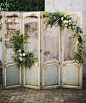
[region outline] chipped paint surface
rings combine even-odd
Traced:
[[[55,27],[57,28],[53,27],[52,28],[50,27],[45,30],[44,31],[44,61],[49,61],[54,59],[59,60],[59,27]]]
[[[11,32],[14,31],[19,31],[20,29],[20,19],[17,17],[6,17],[5,20],[5,41],[6,39],[5,44],[5,62],[14,60],[12,59],[13,51],[13,50],[10,46],[9,40],[11,36],[10,35]]]
[[[24,22],[24,26],[25,30],[24,28],[25,32],[25,35],[28,35],[30,37],[27,39],[27,43],[28,41],[26,48],[25,46],[25,50],[26,52],[33,51],[35,53],[35,57],[38,58],[38,18],[34,18],[28,17],[26,18],[25,18]]]
[[[2,16],[0,16],[0,59],[2,62],[2,43],[1,39],[2,35]]]

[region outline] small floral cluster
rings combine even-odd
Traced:
[[[12,55],[14,62],[15,60],[18,64],[19,65],[25,64],[24,65],[29,67],[30,68],[36,61],[37,63],[37,59],[35,57],[34,59],[34,54],[35,53],[31,52],[26,53],[24,50],[23,46],[27,43],[26,40],[29,36],[22,36],[24,35],[19,33],[21,32],[17,32],[14,34],[13,35],[10,40],[10,41],[12,44],[12,45],[14,52],[13,57]]]
[[[14,60],[22,62],[23,61],[26,54],[25,52],[23,53],[22,54],[20,49],[13,54],[13,58]]]
[[[57,27],[55,26],[59,26],[63,28],[61,29],[66,28],[67,28],[68,32],[69,31],[73,30],[72,31],[71,35],[69,35],[70,40],[71,38],[75,38],[76,39],[76,43],[77,45],[75,46],[74,53],[74,59],[79,61],[79,63],[83,63],[84,61],[83,48],[84,48],[83,43],[83,33],[81,29],[79,29],[81,28],[77,26],[77,22],[78,20],[77,18],[75,22],[72,17],[69,15],[64,14],[66,13],[62,13],[58,11],[54,13],[47,13],[47,11],[44,15],[45,18],[46,16],[45,22],[44,22],[46,26],[45,30],[48,26],[49,25],[51,25],[51,28],[53,26]],[[77,43],[78,41],[78,44]]]

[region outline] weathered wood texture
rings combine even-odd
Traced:
[[[5,85],[9,86],[17,84],[15,85],[17,85],[19,81],[19,76],[18,74],[20,74],[20,82],[22,82],[22,86],[25,86],[31,88],[35,88],[40,89],[40,83],[41,81],[43,83],[41,84],[43,89],[56,88],[61,86],[62,88],[62,83],[64,78],[63,77],[64,67],[63,69],[64,58],[64,41],[68,41],[64,38],[64,33],[62,29],[59,30],[59,27],[52,27],[54,28],[49,27],[48,29],[43,32],[43,38],[44,39],[40,39],[40,30],[41,32],[40,25],[40,18],[35,18],[31,16],[24,18],[23,16],[23,21],[22,21],[17,17],[6,17],[5,20],[5,37],[6,41],[5,46],[5,62],[7,61],[11,61],[12,59],[12,54],[10,53],[13,53],[12,48],[10,48],[10,45],[8,41],[10,37],[10,34],[8,34],[8,30],[11,31],[16,31],[22,29],[23,29],[22,31],[25,35],[29,35],[30,36],[28,40],[26,41],[30,42],[25,46],[25,51],[27,52],[32,51],[36,54],[35,57],[38,58],[38,64],[33,65],[31,68],[27,68],[23,66],[22,67],[21,72],[17,74],[17,80],[15,79],[14,78],[16,72],[18,72],[16,68],[16,70],[14,69],[14,75],[13,73],[11,74],[12,70],[13,72],[13,68],[12,66],[10,70],[8,67],[7,72],[5,68],[5,74],[3,70],[3,74],[5,75],[5,84]],[[72,70],[71,68],[76,68],[76,79],[71,80],[69,76],[70,82],[67,78],[69,77],[65,77],[66,79],[64,80],[68,86],[69,84],[71,85],[73,84],[74,86],[77,85],[79,77],[77,71],[78,73],[79,71],[76,66],[72,65],[71,67],[67,66],[65,70],[66,76],[68,71],[69,75],[71,70],[71,72],[74,72],[74,69]],[[69,49],[68,47],[69,43],[70,42],[71,46],[71,44],[73,49],[73,45],[69,40],[65,45],[67,46],[66,49]],[[9,72],[11,76],[12,75],[14,82],[13,81],[9,82]],[[42,75],[40,75],[40,64],[41,66],[40,61],[43,61],[41,62],[43,66],[41,69],[44,69],[41,71],[42,73]],[[19,25],[23,23],[18,22],[19,21],[20,21],[24,23],[24,25],[20,27]],[[42,52],[42,57],[40,60],[40,52]],[[41,43],[43,42],[43,45],[41,45],[41,51],[40,48],[40,41]],[[82,83],[82,78],[80,79],[81,85]],[[71,57],[67,59],[71,59],[73,57]],[[40,82],[40,77],[42,76],[41,80]],[[16,18],[17,20],[17,21],[15,24]],[[6,77],[7,75],[7,79],[6,81]],[[82,72],[81,70],[80,73],[82,73]],[[71,52],[69,55],[71,54],[72,56]],[[82,74],[81,74],[81,78],[82,76]],[[17,25],[17,30],[16,28]],[[42,38],[42,33],[41,36]],[[4,41],[3,44],[4,46]],[[4,59],[4,54],[3,57]],[[4,64],[3,67],[4,69]],[[72,74],[75,75],[74,73]],[[42,41],[40,40],[44,40]],[[69,70],[70,67],[70,71]],[[28,14],[29,16],[29,13]],[[10,20],[11,19],[13,20]],[[69,51],[68,52],[69,54]],[[15,68],[17,67],[14,67]],[[73,81],[74,80],[76,81]]]
[[[50,27],[45,30],[44,31],[44,62],[47,61],[53,60],[54,59],[59,60],[59,27],[55,27],[57,28],[53,27],[52,28],[49,26]],[[45,24],[44,23],[44,25],[45,25]]]
[[[24,19],[24,25],[25,35],[28,35],[29,37],[27,40],[28,44],[27,42],[27,46],[25,46],[25,50],[26,52],[33,51],[34,51],[36,59],[37,57],[38,59],[38,18],[36,18],[32,17],[34,18],[28,17]]]
[[[11,36],[10,37],[11,31],[19,31],[20,29],[20,19],[17,17],[6,17],[5,20],[5,41],[6,39],[5,46],[5,62],[14,60],[12,59],[13,51],[13,50],[10,46],[9,40]]]
[[[0,15],[0,59],[2,62],[2,39],[1,41],[2,33],[2,15]]]

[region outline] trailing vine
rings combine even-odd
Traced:
[[[47,13],[47,12],[43,15],[45,19],[46,18],[44,22],[46,27],[45,29],[48,28],[48,25],[51,25],[51,28],[53,26],[57,27],[58,26],[62,27],[63,29],[66,28],[67,28],[68,31],[72,31],[71,35],[69,35],[69,39],[75,38],[76,42],[76,44],[74,50],[74,58],[77,62],[77,59],[79,63],[84,63],[84,59],[83,50],[84,46],[83,45],[83,33],[80,27],[76,25],[78,24],[77,23],[78,19],[77,18],[75,22],[72,17],[70,17],[72,16],[58,11],[54,13]]]
[[[24,45],[28,42],[26,41],[29,37],[30,36],[26,35],[25,36],[18,31],[13,33],[12,32],[12,37],[10,38],[10,42],[12,45],[12,47],[14,51],[14,53],[12,57],[14,61],[16,61],[18,64],[19,65],[25,64],[24,65],[29,67],[30,68],[37,60],[38,59],[34,58],[34,54],[35,53],[31,52],[26,53],[24,50]]]

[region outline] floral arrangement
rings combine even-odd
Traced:
[[[49,26],[47,25],[51,25],[51,28],[53,26],[57,27],[55,26],[60,26],[62,29],[67,28],[68,31],[71,31],[72,29],[72,33],[73,34],[69,35],[69,39],[74,38],[76,39],[76,45],[74,49],[74,58],[77,62],[77,59],[79,63],[84,63],[84,59],[83,50],[84,46],[83,45],[83,33],[79,26],[77,26],[77,22],[78,20],[77,18],[75,22],[72,17],[70,16],[72,15],[68,15],[64,13],[58,11],[54,13],[47,13],[47,12],[43,15],[45,19],[46,18],[44,22],[46,27],[45,29]]]
[[[28,35],[24,36],[22,33],[21,35],[19,31],[11,33],[13,34],[11,38],[10,37],[10,42],[12,45],[14,52],[13,57],[12,55],[14,62],[15,60],[18,64],[19,65],[25,64],[24,65],[29,67],[30,68],[36,61],[37,63],[37,59],[35,57],[34,59],[34,54],[35,53],[31,52],[26,53],[24,50],[24,45],[28,42],[26,40],[30,37]]]

